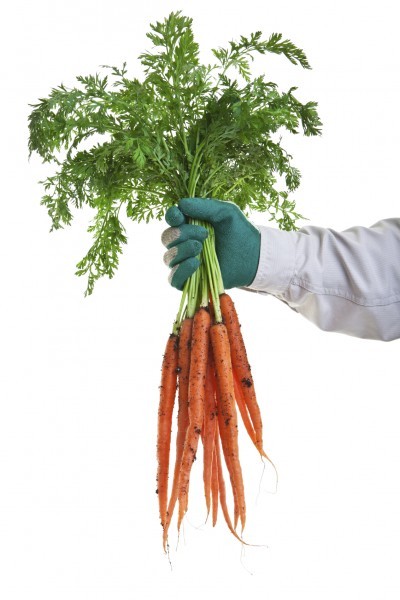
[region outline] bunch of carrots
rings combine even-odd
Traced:
[[[243,210],[266,212],[284,230],[294,230],[299,216],[289,195],[299,187],[301,173],[291,162],[292,157],[274,137],[281,129],[310,136],[319,135],[321,124],[314,100],[303,104],[293,95],[296,85],[284,93],[263,75],[252,78],[250,66],[255,54],[283,55],[294,65],[311,68],[303,50],[276,32],[263,41],[261,30],[212,50],[214,64],[203,64],[190,19],[178,11],[170,13],[164,20],[151,24],[147,35],[153,47],[138,56],[145,72],[142,80],[128,77],[126,63],[120,68],[107,65],[108,75],[78,76],[73,88],[62,84],[35,104],[29,118],[29,153],[37,152],[44,162],[53,164],[51,174],[42,182],[45,192],[40,203],[46,207],[55,231],[73,223],[72,208],[90,207],[95,213],[88,229],[94,240],[86,255],[77,263],[76,275],[89,277],[85,295],[92,295],[96,281],[105,276],[114,277],[127,236],[120,218],[125,207],[127,217],[135,223],[163,217],[165,210],[180,198],[213,197],[235,203]],[[204,447],[204,488],[208,513],[211,509],[215,525],[219,503],[230,531],[241,540],[235,529],[240,519],[242,531],[246,520],[245,496],[238,447],[238,411],[259,454],[269,460],[263,449],[261,417],[235,307],[224,289],[216,252],[213,227],[199,222],[210,231],[200,255],[200,268],[187,280],[163,361],[158,427],[158,496],[165,548],[176,502],[179,506],[178,529],[187,510],[190,476],[200,437]],[[178,422],[175,466],[170,497],[168,491],[172,415],[178,388]],[[233,521],[229,516],[223,472],[228,471],[234,499]],[[277,176],[286,183],[284,191],[277,188]]]
[[[251,439],[261,456],[270,460],[263,449],[262,420],[256,397],[253,379],[237,313],[232,299],[222,288],[222,278],[215,257],[214,239],[212,234],[207,238],[203,252],[208,260],[213,256],[213,269],[206,269],[207,262],[204,258],[199,270],[188,281],[184,290],[180,311],[174,325],[174,329],[167,342],[162,367],[158,416],[157,468],[157,489],[161,524],[163,528],[163,548],[167,549],[169,529],[176,505],[178,502],[178,532],[188,507],[190,478],[200,439],[203,444],[203,476],[207,518],[211,509],[213,527],[216,523],[219,503],[228,528],[237,539],[243,542],[236,529],[240,519],[242,533],[246,520],[246,505],[242,470],[239,457],[238,430],[238,412]],[[172,421],[176,397],[178,402],[175,464],[171,492],[168,499],[168,482],[170,470],[170,453]],[[229,514],[224,476],[223,459],[229,474],[234,504],[233,521]],[[187,298],[187,306],[183,312],[182,306]]]

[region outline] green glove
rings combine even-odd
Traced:
[[[260,252],[260,231],[249,222],[237,205],[231,202],[213,199],[195,198],[184,198],[179,201],[178,206],[171,206],[166,213],[165,218],[170,227],[162,233],[162,242],[168,249],[164,256],[164,261],[171,269],[169,281],[173,287],[182,290],[185,282],[196,270],[200,264],[197,257],[201,251],[203,242],[209,234],[205,228],[187,223],[189,217],[208,222],[214,227],[215,233],[216,251],[220,266],[225,289],[250,285],[254,279],[258,268]]]

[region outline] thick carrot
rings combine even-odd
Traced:
[[[215,435],[215,431],[217,419],[217,410],[215,394],[215,378],[213,361],[211,348],[210,346],[209,351],[207,370],[205,394],[204,419],[204,425],[202,434],[203,446],[203,472],[204,490],[206,502],[207,514],[207,519],[209,514],[211,502],[210,498],[211,494],[212,463],[213,459]]]
[[[163,533],[163,541],[164,551],[166,548],[169,528],[178,496],[179,486],[179,476],[186,434],[189,422],[188,405],[188,392],[190,361],[190,354],[193,318],[187,318],[183,320],[179,334],[178,361],[178,410],[175,465],[172,489],[167,511],[166,520]]]
[[[162,364],[162,372],[160,390],[160,397],[158,413],[157,459],[158,463],[157,474],[158,493],[160,517],[162,526],[166,523],[167,504],[169,463],[172,417],[175,398],[177,380],[178,338],[175,334],[171,334],[167,342]]]
[[[229,341],[227,329],[223,323],[216,323],[210,329],[210,336],[213,352],[217,384],[217,399],[218,421],[221,441],[227,467],[230,474],[234,497],[236,493],[236,501],[242,525],[242,531],[245,526],[246,513],[243,478],[239,458],[237,413],[235,403],[234,386]]]
[[[230,343],[232,366],[235,372],[242,391],[244,400],[250,415],[255,433],[255,444],[261,455],[266,456],[263,449],[262,428],[262,420],[260,410],[257,402],[254,384],[243,338],[241,332],[238,316],[232,300],[228,294],[225,293],[220,296],[220,303],[223,319],[227,329]]]
[[[207,370],[210,322],[210,315],[208,309],[200,307],[193,319],[188,398],[189,424],[186,435],[179,477],[179,504],[178,531],[184,515],[188,507],[188,492],[191,468],[196,456],[199,438],[203,426],[204,414],[205,387]]]

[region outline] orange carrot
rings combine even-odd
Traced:
[[[187,428],[189,423],[188,404],[188,390],[190,363],[190,353],[193,319],[191,318],[185,318],[182,323],[179,335],[178,360],[178,410],[175,464],[173,482],[163,533],[163,545],[165,551],[168,537],[168,531],[171,521],[178,496],[179,486],[179,476]]]
[[[238,497],[237,486],[234,477],[234,468],[232,458],[229,452],[227,452],[227,445],[225,444],[223,439],[225,428],[220,429],[220,425],[218,426],[219,434],[221,437],[222,447],[225,461],[229,475],[231,484],[234,504],[234,517],[233,526],[236,531],[237,524],[240,514]],[[216,392],[217,402],[217,411],[220,404],[220,400],[219,391],[217,388]]]
[[[220,436],[216,435],[216,441],[215,445],[216,457],[218,480],[218,488],[221,507],[226,523],[228,527],[231,532],[237,539],[243,543],[245,543],[240,537],[235,530],[233,526],[230,518],[228,509],[227,504],[225,483],[224,481],[222,465],[220,449],[219,437]]]
[[[250,438],[256,447],[256,435],[252,424],[249,415],[247,407],[244,400],[243,393],[242,389],[238,381],[237,374],[235,370],[233,373],[234,379],[234,385],[235,399],[241,415],[243,423]],[[266,456],[263,450],[262,452],[263,456]]]
[[[160,517],[162,526],[166,523],[167,503],[169,463],[172,416],[176,392],[177,374],[178,342],[178,338],[175,334],[171,334],[167,342],[162,364],[162,372],[160,390],[160,397],[158,413],[157,459],[158,463],[157,473],[158,493]]]
[[[227,329],[223,323],[217,323],[210,328],[210,336],[213,352],[217,384],[217,398],[218,424],[222,446],[226,463],[231,479],[233,491],[242,525],[242,531],[245,526],[246,513],[243,478],[239,459],[237,415],[235,406],[234,387],[229,341]]]
[[[232,300],[228,294],[225,293],[220,296],[220,303],[222,315],[228,332],[231,352],[232,367],[237,376],[252,423],[255,433],[255,444],[261,455],[266,456],[263,449],[262,430],[262,422],[260,410],[257,402],[251,370],[243,338],[241,332],[237,313]]]
[[[211,481],[212,507],[212,523],[214,527],[217,521],[218,511],[218,506],[219,494],[218,490],[219,486],[218,477],[218,472],[217,453],[216,446],[219,442],[218,433],[218,427],[215,428],[215,438],[213,452],[212,472]]]
[[[179,477],[179,502],[178,531],[184,515],[188,507],[188,492],[191,468],[196,456],[199,438],[203,426],[204,414],[205,385],[206,381],[209,340],[210,316],[208,309],[200,307],[193,319],[188,398],[189,424],[186,435]]]
[[[207,370],[205,394],[204,423],[202,436],[204,449],[203,453],[204,461],[203,472],[204,490],[206,502],[207,514],[207,519],[210,511],[210,504],[212,469],[212,465],[214,449],[215,433],[217,418],[217,411],[215,393],[215,383],[212,378],[215,378],[213,361],[211,348],[210,346],[209,351]]]

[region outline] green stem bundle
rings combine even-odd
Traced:
[[[200,266],[186,282],[183,289],[181,300],[177,316],[174,323],[173,333],[178,333],[183,320],[186,316],[191,318],[201,306],[206,307],[211,300],[213,307],[215,322],[220,323],[222,319],[219,296],[224,293],[224,289],[221,271],[216,253],[214,228],[208,223],[194,219],[190,219],[190,222],[195,225],[199,225],[207,229],[208,235],[203,245],[203,250],[199,256]]]

